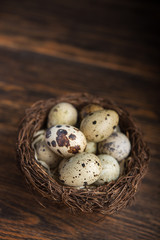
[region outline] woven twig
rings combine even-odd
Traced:
[[[96,97],[86,93],[81,93],[77,94],[71,94],[66,96],[53,99],[49,99],[46,101],[39,101],[34,104],[30,108],[26,110],[25,115],[22,121],[19,129],[17,146],[18,156],[18,164],[27,182],[31,188],[37,191],[46,198],[51,199],[56,203],[60,203],[68,206],[73,212],[80,211],[85,213],[94,212],[99,212],[103,214],[112,214],[116,212],[130,204],[134,197],[140,182],[147,170],[149,158],[149,150],[142,138],[141,134],[135,125],[128,112],[122,107],[107,99]],[[62,185],[55,180],[46,173],[42,166],[38,163],[34,157],[34,152],[31,146],[33,139],[33,134],[39,130],[46,128],[46,123],[48,112],[53,106],[60,102],[67,102],[72,104],[79,110],[88,103],[95,103],[100,105],[107,109],[113,109],[119,114],[120,120],[119,124],[121,129],[130,139],[132,147],[129,161],[124,175],[117,180],[93,189],[77,189]]]

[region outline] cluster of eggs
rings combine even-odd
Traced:
[[[91,186],[99,186],[109,182],[118,178],[121,170],[120,167],[121,163],[128,157],[131,149],[131,145],[127,136],[121,132],[118,125],[119,121],[119,116],[114,110],[106,109],[96,104],[90,104],[83,107],[78,115],[77,109],[72,104],[64,102],[62,102],[55,105],[49,112],[46,130],[41,130],[34,135],[34,139],[32,146],[35,151],[35,158],[38,160],[51,176],[64,185],[80,188]],[[77,127],[78,123],[78,116],[80,120],[79,128]]]

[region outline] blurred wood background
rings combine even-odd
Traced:
[[[160,197],[159,184],[160,168],[159,105],[160,101],[159,82],[160,75],[159,62],[159,51],[158,46],[160,41],[158,33],[160,7],[158,1],[98,0],[84,0],[80,1],[68,0],[24,1],[0,0],[0,137],[0,155],[0,239],[13,239],[40,240],[53,239],[57,240],[64,239],[110,240],[153,239],[160,239]],[[84,216],[73,216],[63,209],[48,205],[44,208],[38,204],[28,190],[22,177],[16,166],[16,153],[15,148],[17,128],[26,108],[36,101],[61,95],[73,92],[89,92],[96,95],[107,96],[124,105],[135,120],[151,150],[151,160],[148,172],[142,182],[140,190],[137,194],[135,204],[113,216],[108,216],[102,221],[98,221],[102,216],[94,214]]]

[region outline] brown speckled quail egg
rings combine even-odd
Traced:
[[[99,106],[101,105],[95,104],[87,104],[89,105],[84,106],[80,112],[80,118],[82,119],[88,115],[88,114],[96,111],[103,110],[103,107]]]
[[[37,158],[39,161],[43,161],[48,165],[53,168],[55,168],[58,164],[60,161],[61,157],[56,154],[52,151],[50,149],[47,145],[45,141],[45,140],[41,141],[40,141],[36,143],[35,148],[37,156]]]
[[[60,156],[63,157],[67,158],[72,156],[77,153],[82,152],[83,152],[86,146],[87,142],[85,137],[83,133],[78,129],[72,126],[68,125],[56,125],[46,130],[46,139],[45,139],[48,146],[51,150]]]
[[[87,142],[87,145],[85,149],[85,152],[96,154],[97,148],[97,143],[93,142]]]
[[[54,106],[50,111],[48,117],[48,122],[47,126],[50,127],[58,124],[62,124],[75,125],[77,121],[77,118],[78,114],[76,109],[72,104],[64,102],[61,102]]]
[[[65,185],[79,187],[89,185],[93,183],[98,179],[102,169],[101,167],[101,163],[99,159],[96,155],[90,153],[82,152],[84,153],[79,153],[69,159],[66,159],[62,160],[59,166],[59,177],[60,181],[64,183]]]
[[[85,117],[82,121],[80,126],[80,130],[83,132],[86,137],[88,141],[98,142],[102,141],[111,135],[115,127],[116,126],[118,125],[119,117],[117,113],[115,111],[111,110],[102,110],[98,111],[91,113]]]
[[[111,181],[115,180],[119,177],[120,171],[120,167],[116,159],[111,156],[104,154],[100,154],[102,155],[98,155],[99,159],[101,160],[102,170],[100,175],[98,179],[95,183],[95,185],[102,185],[107,182],[107,183]]]
[[[110,155],[119,161],[120,161],[125,158],[129,155],[131,149],[131,145],[129,140],[125,134],[118,132],[114,132],[105,140],[99,143],[98,146],[99,153],[105,153]]]

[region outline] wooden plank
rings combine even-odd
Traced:
[[[133,75],[133,74],[81,63],[26,51],[0,48],[0,137],[0,150],[1,154],[0,183],[0,239],[31,239],[39,240],[54,239],[58,240],[65,239],[80,239],[96,240],[143,239],[147,240],[154,239],[159,239],[159,191],[158,189],[160,169],[159,157],[159,139],[158,96],[158,82],[152,82],[151,79]],[[149,171],[142,183],[140,190],[137,194],[136,201],[134,205],[113,216],[108,216],[102,221],[98,221],[101,217],[98,213],[85,216],[81,215],[77,216],[72,215],[64,209],[48,203],[43,199],[40,199],[46,208],[39,205],[26,187],[23,179],[15,164],[15,144],[18,124],[26,108],[36,101],[41,99],[45,99],[71,92],[77,92],[79,91],[88,91],[96,95],[107,96],[120,103],[125,105],[135,119],[138,125],[143,131],[145,140],[147,141],[151,149],[152,155]]]
[[[10,48],[31,51],[83,63],[123,72],[131,73],[135,75],[157,79],[158,65],[158,61],[159,55],[157,50],[159,39],[157,28],[155,23],[159,20],[158,4],[154,3],[153,4],[147,3],[143,4],[138,1],[123,1],[119,3],[119,1],[82,1],[77,3],[73,0],[63,1],[47,1],[45,5],[43,0],[35,1],[22,1],[20,5],[18,0],[15,1],[7,0],[2,3],[0,10],[0,46],[5,46]]]

